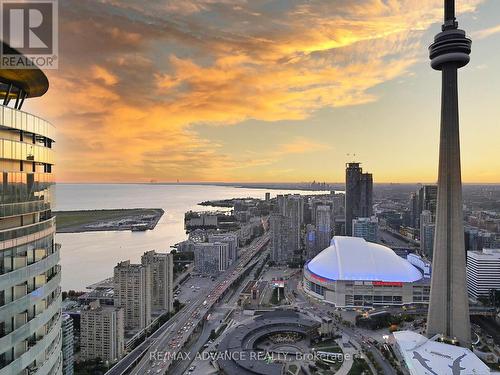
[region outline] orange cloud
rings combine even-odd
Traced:
[[[300,154],[319,151],[325,150],[331,148],[331,146],[323,143],[316,142],[300,137],[293,140],[292,142],[280,145],[277,151],[277,155],[296,154]]]
[[[405,0],[323,1],[286,4],[278,11],[258,1],[217,0],[149,2],[135,1],[86,1],[69,0],[61,3],[61,62],[59,71],[50,72],[51,88],[46,96],[34,104],[36,112],[53,121],[59,129],[59,178],[63,181],[117,181],[230,180],[240,175],[242,168],[259,167],[271,169],[276,159],[287,155],[324,150],[328,146],[303,138],[291,137],[273,150],[267,150],[262,157],[249,157],[248,149],[234,155],[224,151],[224,145],[206,140],[193,130],[193,125],[233,125],[249,119],[268,121],[303,120],[321,108],[358,105],[378,100],[370,89],[380,84],[404,75],[421,56],[421,33],[441,17],[442,0]],[[462,12],[474,11],[481,0],[465,0],[460,2]]]

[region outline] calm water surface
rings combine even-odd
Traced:
[[[62,290],[82,290],[88,285],[111,276],[116,262],[129,259],[133,262],[138,262],[143,252],[152,249],[163,252],[168,251],[172,245],[187,238],[184,229],[184,213],[189,210],[212,210],[213,208],[198,205],[198,203],[209,200],[252,197],[264,199],[266,192],[270,192],[272,197],[288,193],[313,194],[314,192],[279,190],[253,189],[219,186],[191,185],[152,185],[130,184],[57,184],[56,189],[56,210],[135,208],[162,208],[166,211],[153,231],[133,232],[127,231],[57,234],[57,242],[62,243]]]

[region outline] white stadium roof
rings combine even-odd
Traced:
[[[340,280],[367,281],[400,282],[414,282],[419,280],[423,277],[420,271],[406,260],[400,257],[391,249],[385,246],[365,241],[364,238],[336,236],[331,240],[331,245],[320,253],[306,265],[311,274],[334,281]]]

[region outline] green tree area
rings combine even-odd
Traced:
[[[110,365],[103,361],[99,358],[95,358],[97,359],[77,362],[74,365],[74,375],[101,375],[108,371]]]
[[[279,293],[279,297],[278,294],[278,289],[280,288],[274,288],[270,302],[274,305],[280,305],[285,296],[284,295],[284,290],[285,289],[281,288],[282,289]]]
[[[190,251],[188,251],[178,252],[177,250],[173,249],[170,254],[173,254],[173,259],[174,265],[173,269],[174,271],[174,275],[176,275],[180,274],[184,271],[187,264],[194,261],[194,252]]]
[[[348,371],[348,375],[373,375],[373,374],[370,368],[365,360],[361,358],[354,358],[353,364],[349,372]]]

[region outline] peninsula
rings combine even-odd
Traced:
[[[164,209],[154,208],[136,208],[134,209],[114,209],[92,210],[64,211],[55,212],[58,233],[70,233],[99,231],[144,231],[154,228],[164,213]]]

